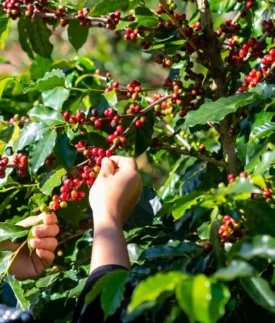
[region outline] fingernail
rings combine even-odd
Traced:
[[[106,165],[109,161],[110,160],[106,157],[104,157],[102,161],[102,165],[101,163],[102,166]]]

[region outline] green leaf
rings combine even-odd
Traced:
[[[20,309],[24,310],[28,310],[30,307],[30,302],[26,299],[24,295],[24,291],[22,287],[22,283],[15,279],[16,278],[12,276],[8,276],[7,282],[8,282],[12,290],[17,301],[17,305]]]
[[[203,275],[199,275],[192,277],[182,280],[180,284],[176,287],[176,296],[179,303],[182,309],[188,316],[190,320],[196,321],[202,323],[213,323],[217,322],[220,317],[222,317],[225,311],[225,306],[228,301],[230,297],[230,293],[227,287],[221,283],[216,282],[210,279]]]
[[[8,37],[9,33],[10,25],[11,23],[11,19],[8,19],[7,16],[2,16],[4,17],[0,17],[0,45],[2,49],[3,52],[5,48],[5,43]]]
[[[9,251],[0,251],[0,275],[6,271],[12,258],[13,254],[13,252]]]
[[[31,80],[37,80],[41,78],[45,75],[45,73],[50,71],[51,69],[52,64],[52,60],[47,58],[42,57],[38,55],[36,55],[34,60],[33,61],[31,66],[30,67]]]
[[[50,108],[46,107],[42,105],[37,105],[39,106],[36,106],[28,112],[29,117],[34,121],[38,122],[39,121],[49,126],[59,125],[66,124],[63,117],[61,113]]]
[[[257,235],[249,239],[242,240],[234,244],[230,250],[228,257],[231,259],[236,257],[241,258],[247,260],[251,260],[257,257],[261,258],[275,262],[275,238],[267,235]]]
[[[89,28],[83,27],[80,24],[78,20],[70,20],[68,30],[68,37],[70,42],[73,46],[76,51],[77,51],[84,45],[87,40],[87,39],[89,32]]]
[[[180,272],[170,272],[166,273],[159,273],[153,276],[151,276],[141,282],[135,289],[130,303],[128,309],[129,313],[133,311],[145,302],[155,301],[162,293],[167,292],[173,292],[176,286],[185,276]]]
[[[241,280],[241,283],[243,287],[252,300],[257,304],[263,307],[273,313],[275,313],[275,294],[272,290],[269,284],[266,280],[262,278],[257,276],[257,277],[246,278]]]
[[[116,270],[109,281],[103,288],[102,294],[101,297],[101,305],[104,312],[104,320],[116,312],[116,310],[120,307],[121,303],[124,298],[124,294],[125,286],[129,273],[125,270]]]
[[[57,134],[56,130],[49,130],[43,134],[41,139],[34,144],[31,149],[29,156],[29,163],[31,172],[35,174],[39,169],[39,168],[43,166],[46,159],[51,153],[52,149],[54,148],[57,136]]]
[[[182,177],[181,175],[180,182],[180,189],[182,193],[182,195],[186,195],[189,194],[199,187],[200,184],[203,178],[206,176],[207,172],[207,163],[205,162],[195,162],[192,166],[188,167],[186,171]]]
[[[88,278],[86,278],[88,277],[84,278],[80,280],[79,279],[78,285],[69,291],[68,298],[78,298],[80,295],[86,283]]]
[[[247,231],[251,234],[255,235],[259,234],[275,236],[275,218],[270,215],[274,213],[274,209],[269,206],[265,201],[247,200],[244,207],[245,213]]]
[[[270,151],[266,152],[262,155],[261,162],[255,167],[254,174],[263,174],[268,171],[270,167],[275,161],[275,149],[274,151]]]
[[[234,182],[228,192],[228,194],[238,194],[249,193],[249,194],[249,198],[251,196],[250,194],[253,193],[257,193],[259,194],[263,192],[259,189],[259,188],[254,185],[253,186],[252,180],[250,180],[246,178],[240,178],[239,180]]]
[[[200,106],[199,110],[191,111],[188,113],[185,121],[185,125],[192,126],[199,124],[205,124],[210,121],[218,122],[222,120],[225,116],[236,111],[239,107],[243,107],[248,105],[255,101],[253,93],[241,93],[230,97],[226,97],[221,98],[214,102],[208,102]]]
[[[138,23],[139,26],[144,26],[149,27],[156,26],[158,22],[158,17],[148,8],[144,6],[142,7],[138,7],[135,9],[135,13]]]
[[[229,265],[228,267],[222,268],[221,267],[218,271],[217,270],[213,276],[213,277],[219,280],[228,281],[232,281],[238,278],[243,277],[249,277],[254,275],[255,274],[255,270],[253,266],[252,266],[247,262],[240,260],[233,260]]]
[[[55,281],[57,281],[60,275],[60,272],[58,272],[53,274],[52,274],[45,277],[39,279],[36,283],[36,287],[39,288],[47,288],[51,286]]]
[[[51,89],[60,86],[65,86],[65,75],[63,71],[59,69],[54,69],[50,72],[47,72],[44,76],[44,77],[36,81],[36,83],[34,86],[25,88],[24,92],[27,93],[31,91],[43,91]]]
[[[0,98],[2,97],[4,90],[8,83],[12,80],[14,79],[11,78],[5,78],[1,80],[0,83]]]
[[[192,258],[202,253],[202,248],[200,247],[196,244],[192,242],[184,242],[174,246],[164,245],[162,246],[150,247],[144,250],[139,259],[139,260],[148,259],[162,258],[173,257],[187,257],[191,259]]]
[[[253,140],[257,138],[259,139],[263,137],[266,137],[273,133],[275,129],[275,122],[266,122],[266,123],[260,126],[254,128],[251,133],[250,135]]]
[[[108,103],[111,107],[115,107],[118,101],[117,96],[117,94],[115,90],[112,90],[112,91],[104,93],[104,96]]]
[[[193,206],[196,205],[199,198],[202,197],[201,192],[195,191],[191,193],[176,200],[174,205],[173,208],[172,214],[175,220],[177,220],[183,216],[184,216],[185,212]]]
[[[127,230],[132,229],[138,227],[143,227],[147,225],[152,225],[153,223],[153,219],[158,212],[161,208],[162,203],[161,205],[160,199],[156,193],[153,189],[148,187],[144,187],[142,193],[136,206],[135,207],[134,211],[132,213],[128,218],[125,224],[125,228],[123,229]]]
[[[56,156],[59,163],[65,168],[71,168],[74,164],[76,158],[77,152],[76,148],[72,145],[71,146],[70,141],[66,134],[59,134],[57,138],[56,143],[54,150],[54,152]]]
[[[20,132],[19,138],[15,141],[14,146],[15,151],[20,150],[21,150],[27,146],[32,144],[36,141],[41,139],[43,136],[43,134],[49,130],[48,126],[40,122],[31,122],[26,124]]]
[[[55,187],[60,186],[60,185],[62,181],[62,177],[66,174],[66,170],[63,168],[59,168],[61,169],[56,169],[46,174],[46,175],[40,183],[40,190],[43,194],[47,195],[51,195],[52,192]]]
[[[55,87],[55,88],[43,91],[42,94],[42,98],[44,105],[52,108],[61,112],[63,104],[68,98],[70,94],[70,91],[63,87]]]
[[[19,190],[17,190],[13,192],[8,195],[4,200],[0,206],[0,215],[2,215],[2,214],[5,210],[8,205],[9,205],[11,201],[19,192]]]
[[[28,232],[30,232],[26,228],[16,225],[5,223],[0,223],[0,242],[8,240],[8,241],[12,241],[12,242],[20,238],[27,236]]]
[[[0,155],[2,155],[4,153],[6,146],[9,142],[11,139],[13,135],[14,131],[15,128],[12,126],[10,126],[0,131]]]
[[[120,10],[127,10],[129,4],[129,0],[102,0],[96,3],[96,4],[91,11],[91,15],[95,16],[99,16],[108,14],[113,11]]]
[[[40,17],[35,17],[34,19],[30,19],[22,15],[19,20],[18,26],[19,36],[19,40],[22,47],[24,51],[28,54],[30,58],[34,58],[33,52],[45,58],[50,58],[53,49],[53,45],[48,41],[51,35],[51,31],[47,27],[47,26]]]

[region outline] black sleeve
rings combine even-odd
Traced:
[[[106,265],[98,268],[93,271],[89,277],[83,290],[80,296],[75,310],[73,319],[72,323],[89,323],[93,322],[100,323],[118,323],[122,322],[120,318],[121,308],[117,310],[118,311],[104,322],[104,313],[101,307],[100,298],[101,297],[97,297],[90,305],[85,308],[85,297],[92,289],[97,280],[106,274],[115,270],[121,269],[128,270],[128,269],[122,266],[116,265]],[[125,295],[126,297],[131,295],[131,289],[126,284],[126,288]],[[142,317],[138,319],[133,322],[140,323],[145,322]]]

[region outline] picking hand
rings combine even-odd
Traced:
[[[21,280],[33,278],[39,275],[51,265],[54,259],[54,252],[58,244],[57,239],[55,238],[59,231],[59,228],[57,224],[57,216],[53,213],[47,214],[43,213],[37,216],[32,216],[16,224],[25,227],[33,226],[43,220],[43,224],[37,226],[32,229],[33,238],[29,242],[31,246],[35,249],[31,254],[31,256],[27,245],[23,247],[15,259],[10,269],[9,273],[13,275],[18,279]],[[5,245],[5,250],[16,251],[19,245],[10,242]]]

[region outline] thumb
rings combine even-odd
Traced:
[[[102,176],[106,177],[107,176],[115,174],[114,173],[114,169],[115,171],[114,165],[111,159],[106,157],[104,158],[103,159],[101,165],[101,169],[99,175]]]

